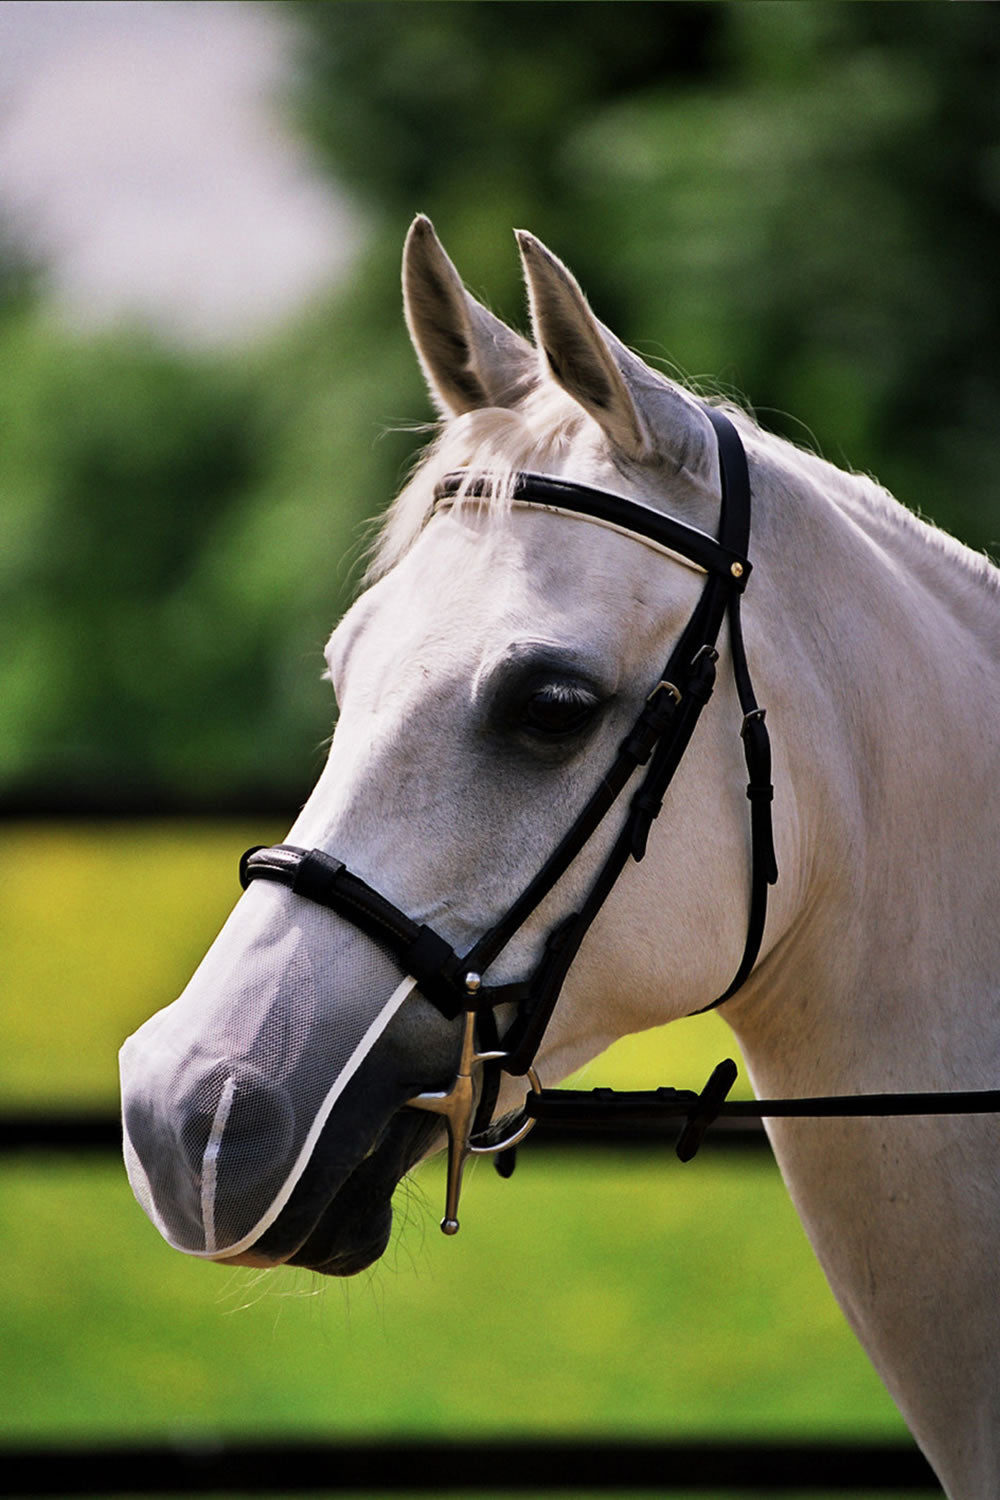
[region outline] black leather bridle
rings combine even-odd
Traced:
[[[573,482],[532,474],[518,476],[513,503],[593,519],[668,550],[706,573],[701,595],[662,672],[599,785],[539,871],[503,915],[462,956],[428,926],[416,923],[332,856],[285,845],[249,850],[240,863],[243,886],[258,878],[283,883],[296,894],[331,909],[390,951],[428,1000],[450,1019],[466,1013],[466,1030],[456,1086],[449,1093],[418,1096],[411,1104],[444,1114],[450,1129],[453,1186],[443,1227],[453,1232],[462,1162],[492,1114],[501,1072],[528,1077],[537,1090],[532,1066],[566,976],[590,926],[629,859],[642,860],[652,824],[714,686],[720,631],[728,617],[731,666],[742,715],[741,731],[748,776],[751,884],[746,940],[734,977],[724,992],[700,1010],[721,1005],[743,985],[757,959],[764,931],[768,888],[777,878],[771,819],[771,753],[763,710],[756,701],[747,664],[740,619],[740,602],[750,575],[751,494],[746,456],[735,426],[720,411],[705,407],[717,439],[721,481],[718,539],[638,502]],[[622,826],[581,905],[549,933],[536,968],[525,981],[493,986],[482,980],[485,973],[583,849],[636,774],[643,770]],[[447,475],[436,496],[445,505],[457,495],[489,497],[490,476]],[[497,1035],[496,1006],[512,1003],[516,1014],[501,1040]],[[485,1078],[473,1119],[471,1072],[474,1064],[484,1063]],[[449,1102],[459,1089],[465,1118],[456,1125]],[[476,1025],[489,1051],[476,1052]],[[500,1150],[510,1139],[481,1149]]]
[[[972,1114],[1000,1112],[1000,1090],[880,1094],[795,1099],[726,1101],[738,1070],[730,1059],[719,1064],[700,1093],[669,1088],[628,1093],[612,1090],[542,1089],[532,1066],[567,973],[591,923],[629,859],[642,860],[652,823],[713,687],[722,621],[729,620],[732,671],[743,716],[741,729],[748,775],[751,883],[746,940],[734,977],[724,992],[699,1011],[720,1006],[742,986],[757,960],[764,930],[768,887],[778,879],[771,825],[771,756],[763,709],[755,702],[740,625],[740,601],[749,576],[750,484],[744,448],[732,423],[720,411],[704,408],[716,434],[722,479],[718,539],[631,500],[560,479],[523,473],[514,487],[514,503],[589,518],[660,546],[706,572],[706,582],[687,624],[606,775],[548,859],[504,915],[462,956],[430,928],[415,922],[330,855],[283,845],[248,850],[240,862],[241,883],[264,879],[280,882],[300,896],[332,909],[391,952],[427,998],[449,1019],[466,1014],[457,1074],[449,1090],[418,1095],[407,1105],[439,1114],[447,1127],[449,1152],[444,1232],[455,1233],[463,1167],[469,1154],[494,1154],[502,1176],[513,1170],[514,1147],[539,1119],[556,1128],[616,1130],[638,1124],[658,1128],[683,1120],[675,1151],[684,1162],[693,1158],[710,1123],[722,1115],[746,1118]],[[582,904],[549,934],[536,969],[521,983],[490,986],[481,977],[579,854],[633,777],[644,767],[621,829]],[[500,1141],[489,1130],[501,1072],[528,1077],[531,1087],[521,1115]],[[438,487],[437,500],[444,505],[458,494],[489,497],[490,477],[452,474]],[[499,1039],[495,1008],[513,1002],[516,1017]],[[484,1075],[478,1091],[473,1074],[478,1067]],[[488,1050],[477,1051],[477,1029]]]

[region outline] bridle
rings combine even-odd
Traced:
[[[754,696],[742,636],[739,605],[750,574],[751,493],[745,452],[734,425],[718,410],[704,407],[717,439],[721,481],[718,539],[625,497],[548,476],[521,474],[514,487],[513,504],[592,520],[652,544],[704,572],[707,578],[686,626],[605,776],[544,864],[503,916],[462,956],[429,927],[416,923],[332,856],[283,845],[248,850],[240,862],[240,883],[268,879],[338,913],[395,956],[416,987],[447,1018],[465,1017],[457,1074],[449,1090],[423,1093],[407,1101],[408,1106],[442,1116],[449,1140],[444,1232],[455,1234],[463,1168],[470,1154],[492,1154],[503,1177],[513,1170],[514,1148],[539,1119],[554,1127],[619,1129],[684,1121],[675,1152],[685,1162],[695,1155],[707,1129],[717,1117],[822,1117],[994,1113],[1000,1110],[1000,1090],[726,1101],[738,1071],[730,1059],[717,1065],[701,1093],[667,1088],[645,1091],[542,1089],[532,1066],[566,976],[591,924],[628,861],[643,859],[652,823],[714,686],[718,637],[728,617],[731,667],[742,714],[741,734],[748,775],[751,886],[745,945],[727,990],[694,1013],[719,1007],[744,984],[758,957],[765,924],[768,887],[778,880],[771,821],[771,753],[764,715]],[[637,772],[643,770],[620,831],[581,905],[549,933],[535,970],[522,982],[492,986],[482,976],[580,853]],[[527,1078],[530,1088],[521,1114],[499,1140],[490,1127],[502,1072]],[[461,496],[489,497],[490,476],[448,475],[436,491],[437,509]],[[494,1010],[513,1003],[516,1016],[500,1040]],[[474,1073],[483,1073],[478,1099]]]
[[[468,1154],[507,1152],[535,1123],[529,1109],[504,1140],[477,1140],[492,1116],[502,1072],[528,1078],[533,1094],[542,1092],[532,1066],[567,974],[589,928],[629,859],[640,861],[665,794],[714,688],[720,631],[728,618],[732,673],[742,713],[741,733],[748,776],[751,884],[746,939],[735,975],[724,992],[700,1010],[720,1006],[744,984],[758,956],[765,924],[768,888],[777,878],[771,820],[771,752],[764,714],[754,695],[742,635],[739,605],[750,575],[751,492],[745,451],[733,423],[716,409],[704,407],[718,445],[721,495],[717,539],[639,502],[573,482],[535,474],[518,476],[512,503],[592,520],[648,542],[704,572],[706,580],[690,617],[610,767],[551,855],[506,912],[461,956],[430,927],[415,922],[328,853],[283,845],[249,850],[240,861],[241,884],[260,878],[285,884],[297,895],[335,911],[393,954],[427,999],[448,1019],[466,1014],[457,1078],[449,1091],[418,1094],[408,1105],[442,1115],[448,1128],[449,1162],[444,1232],[455,1233],[462,1169]],[[482,977],[580,853],[639,770],[644,772],[631,798],[622,827],[579,908],[548,933],[540,959],[526,981],[488,985]],[[491,476],[448,475],[435,493],[439,507],[459,496],[489,498]],[[496,1007],[513,1003],[516,1015],[500,1041],[497,1033]],[[477,1105],[473,1071],[480,1065],[485,1076]]]

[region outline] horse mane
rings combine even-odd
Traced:
[[[528,470],[556,472],[583,432],[593,425],[580,406],[555,385],[548,382],[533,391],[515,408],[486,407],[444,420],[433,443],[420,454],[411,476],[386,513],[374,541],[365,580],[369,585],[390,570],[411,547],[433,512],[436,487],[447,474],[464,468],[477,473],[489,472],[493,481],[491,506],[507,509],[518,473]],[[459,503],[464,497],[461,489],[455,498]]]
[[[838,467],[812,450],[764,430],[750,415],[727,408],[729,415],[737,422],[758,472],[770,476],[770,481],[796,493],[819,493],[874,543],[892,556],[905,556],[912,571],[941,586],[943,579],[968,585],[979,598],[984,590],[1000,595],[1000,571],[991,557],[968,547],[932,520],[907,507],[871,475]]]
[[[386,573],[408,552],[433,512],[436,488],[447,473],[464,469],[493,476],[491,508],[506,511],[517,475],[523,471],[560,472],[570,451],[596,429],[580,405],[553,383],[544,382],[512,408],[486,407],[443,420],[432,443],[420,453],[411,475],[381,521],[373,541],[364,583],[368,586]],[[988,556],[973,551],[931,521],[908,509],[870,475],[840,468],[810,449],[763,429],[752,414],[728,401],[720,403],[739,428],[755,470],[756,484],[765,497],[771,490],[822,495],[875,543],[890,552],[907,551],[920,571],[963,575],[974,590],[1000,593],[1000,571]]]

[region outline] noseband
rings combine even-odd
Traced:
[[[764,930],[768,888],[777,878],[771,821],[771,753],[763,710],[756,702],[745,655],[739,605],[752,568],[748,556],[752,502],[746,456],[735,427],[721,412],[704,408],[716,434],[721,476],[721,500],[717,539],[638,502],[572,482],[534,474],[521,474],[512,493],[514,504],[589,519],[656,545],[705,572],[707,581],[663,671],[599,785],[539,871],[500,919],[462,956],[427,925],[419,925],[329,854],[281,845],[247,851],[239,866],[242,885],[261,878],[285,884],[296,894],[331,909],[393,954],[424,995],[447,1019],[466,1014],[457,1078],[448,1092],[421,1094],[408,1105],[442,1115],[449,1131],[449,1165],[444,1232],[455,1233],[462,1169],[469,1153],[505,1151],[534,1123],[526,1114],[504,1141],[475,1140],[488,1127],[503,1072],[524,1077],[538,1090],[533,1064],[569,969],[590,926],[629,859],[640,861],[666,792],[714,686],[720,630],[728,616],[732,672],[743,717],[741,731],[748,776],[751,884],[745,951],[728,988],[700,1011],[720,1006],[744,984],[757,958]],[[541,958],[527,980],[491,986],[482,977],[583,849],[639,770],[645,770],[631,798],[622,827],[578,911],[564,918],[547,936]],[[447,476],[436,493],[440,505],[459,495],[489,497],[492,481],[461,473]],[[499,1040],[495,1012],[502,1003],[515,1005],[515,1018]],[[481,1065],[485,1076],[477,1106],[472,1071]],[[476,1050],[477,1029],[485,1050]]]

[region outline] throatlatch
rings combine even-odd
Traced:
[[[719,632],[728,617],[732,671],[743,716],[741,728],[750,800],[751,893],[745,947],[730,986],[702,1010],[722,1004],[745,982],[756,960],[764,932],[768,887],[778,879],[771,820],[771,754],[763,710],[756,702],[743,643],[739,603],[750,576],[751,495],[745,450],[732,422],[719,411],[704,408],[717,436],[721,480],[718,539],[638,502],[562,479],[523,473],[515,484],[512,503],[598,522],[658,546],[702,570],[707,577],[694,611],[610,767],[551,855],[504,915],[462,956],[428,926],[415,922],[329,854],[282,845],[248,851],[241,862],[241,881],[274,880],[353,923],[393,958],[445,1017],[466,1016],[457,1078],[449,1092],[417,1095],[409,1105],[443,1115],[449,1130],[448,1202],[442,1228],[454,1234],[462,1166],[469,1153],[504,1151],[531,1128],[534,1118],[527,1113],[506,1141],[476,1143],[492,1114],[501,1072],[528,1077],[535,1092],[539,1087],[531,1068],[566,976],[588,930],[628,860],[644,858],[651,827],[715,684]],[[525,981],[496,986],[484,982],[484,974],[583,849],[634,777],[643,772],[621,829],[579,910],[570,914],[548,935],[540,962]],[[437,491],[437,508],[445,508],[457,495],[489,497],[491,476],[449,475]],[[517,1014],[500,1042],[496,1039],[495,1007],[514,1002]],[[474,1112],[472,1069],[481,1066],[485,1080]],[[487,1037],[485,1050],[476,1050],[476,1023]]]

